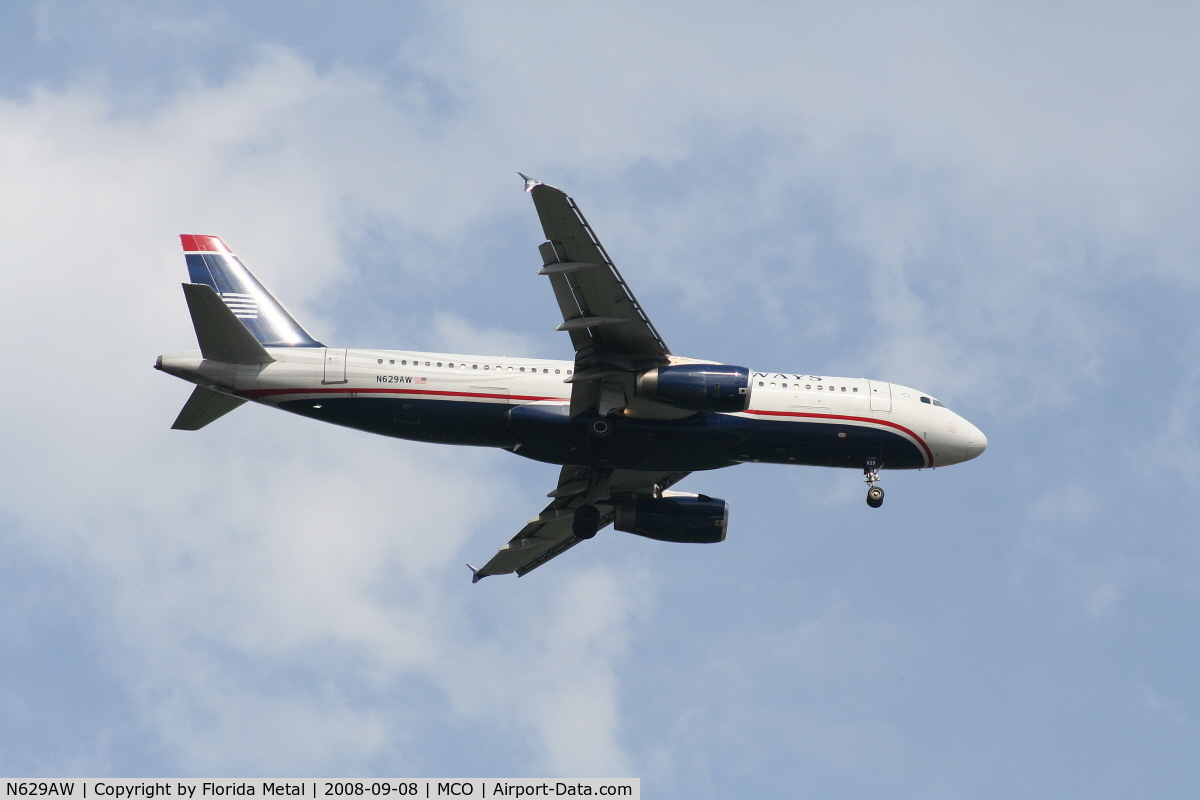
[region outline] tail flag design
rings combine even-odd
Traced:
[[[234,314],[264,347],[321,347],[325,346],[312,338],[257,280],[223,241],[217,236],[182,234],[181,239],[191,282],[210,286]]]

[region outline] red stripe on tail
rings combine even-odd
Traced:
[[[228,253],[232,254],[232,250],[217,236],[181,234],[180,237],[184,252],[205,252]]]

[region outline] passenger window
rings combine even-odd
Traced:
[[[490,366],[488,365],[484,365],[484,370],[489,370],[490,368]]]
[[[526,367],[520,367],[519,371],[522,373],[526,372],[525,368]]]
[[[555,374],[560,374],[560,369],[556,369],[555,372]]]
[[[473,364],[472,367],[472,369],[478,369],[478,365],[477,364]]]
[[[378,364],[382,364],[383,362],[383,360],[382,359],[378,359]]]
[[[570,369],[568,369],[567,372],[568,375],[571,375],[573,371]]]
[[[806,384],[805,387],[806,390],[811,390],[811,384]]]
[[[785,383],[784,382],[780,387],[785,389],[789,386]]]
[[[508,372],[513,372],[513,367],[511,366],[510,365],[507,369]]]
[[[389,365],[395,365],[395,363],[394,359],[390,360],[389,361]]]
[[[426,367],[430,366],[430,362],[428,361],[427,361],[423,363]]]
[[[759,380],[758,385],[760,387],[764,386],[764,384],[761,380],[760,382]]]
[[[844,387],[841,387],[841,392],[846,392],[846,387],[842,386]]]
[[[858,387],[854,387],[852,391],[856,393],[859,391]]]

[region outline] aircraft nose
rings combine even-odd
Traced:
[[[967,460],[973,459],[982,454],[989,444],[987,438],[979,428],[972,424],[968,423],[969,427],[969,434],[966,447],[967,455]]]

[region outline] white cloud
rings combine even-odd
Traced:
[[[553,774],[625,774],[630,765],[618,739],[614,669],[623,618],[604,570],[575,575],[567,564],[549,596],[606,610],[584,630],[571,613],[538,620],[539,635],[509,658],[540,657],[573,673],[571,681],[544,681],[531,695],[484,667],[468,685],[440,677],[506,632],[490,625],[464,634],[465,603],[472,591],[463,562],[471,528],[506,505],[501,492],[526,496],[497,473],[496,458],[373,439],[250,407],[194,435],[166,430],[188,388],[151,369],[154,354],[193,346],[177,284],[186,277],[175,234],[184,231],[222,234],[298,314],[348,272],[338,247],[342,202],[377,210],[404,193],[385,189],[368,158],[340,160],[338,154],[381,147],[356,141],[361,125],[377,137],[399,118],[371,83],[342,72],[321,76],[288,52],[270,51],[226,86],[195,86],[145,115],[121,116],[90,91],[38,92],[26,102],[0,103],[0,158],[7,184],[0,206],[0,256],[9,267],[0,312],[0,333],[13,343],[0,362],[30,390],[5,394],[3,439],[3,512],[16,520],[24,556],[34,563],[63,562],[83,579],[99,625],[101,659],[132,699],[130,715],[115,736],[148,735],[159,742],[165,771],[302,773],[360,766],[407,739],[411,721],[388,718],[370,698],[417,682],[436,683],[465,721],[479,704],[455,699],[465,694],[515,712],[513,725],[536,736],[528,769]],[[439,334],[464,344],[497,336],[445,315]],[[488,526],[494,539],[471,541],[472,550],[498,547],[525,517],[508,516]],[[563,750],[565,733],[589,746]],[[94,761],[89,769],[129,769]]]
[[[544,597],[539,589],[537,611],[501,620],[506,633],[502,640],[481,642],[458,653],[442,681],[456,701],[485,718],[512,719],[532,735],[547,754],[547,766],[555,775],[633,775],[635,763],[621,745],[620,690],[616,668],[624,662],[632,617],[647,606],[652,593],[641,584],[646,576],[634,573],[617,578],[608,569],[592,568],[563,583],[548,576],[538,578],[559,583],[552,599]],[[497,691],[496,680],[503,681],[504,691]]]
[[[1162,564],[1126,549],[1114,551],[1099,544],[1096,537],[1104,528],[1103,515],[1120,513],[1098,490],[1075,482],[1051,485],[1030,506],[1017,531],[1019,544],[1013,554],[1010,572],[1012,583],[1029,602],[1045,602],[1040,595],[1048,590],[1063,597],[1067,617],[1079,614],[1094,623],[1112,618],[1137,585],[1144,584],[1162,572]]]
[[[885,7],[833,12],[806,7],[734,10],[712,5],[699,14],[680,14],[674,6],[623,6],[596,15],[583,6],[519,13],[482,6],[461,7],[450,42],[428,50],[416,64],[455,88],[460,129],[487,128],[489,151],[525,154],[538,178],[575,186],[579,196],[602,175],[583,207],[622,215],[619,226],[598,229],[613,251],[653,263],[652,273],[689,309],[733,327],[766,311],[783,338],[806,333],[814,314],[832,323],[831,346],[860,341],[862,370],[1008,409],[1060,407],[1071,402],[1071,386],[1097,384],[1108,354],[1126,333],[1104,324],[1104,288],[1124,271],[1191,282],[1200,243],[1178,214],[1192,207],[1197,149],[1189,131],[1195,117],[1179,105],[1195,81],[1169,65],[1189,48],[1182,31],[1194,14],[1181,8],[1145,18],[1115,10],[1085,19],[1065,8],[1036,14],[999,7],[916,12]],[[828,285],[829,247],[839,247],[862,263],[843,285]],[[553,46],[568,31],[588,30],[587,55]],[[684,190],[642,201],[647,173]],[[828,209],[833,229],[799,213]],[[867,297],[836,298],[857,283]],[[999,397],[989,388],[998,382],[1013,391]]]
[[[547,348],[535,341],[531,335],[517,333],[494,327],[477,326],[458,316],[447,312],[439,312],[434,315],[431,335],[436,349],[442,352],[457,353],[495,354],[520,357],[535,357]]]
[[[915,661],[931,676],[923,699],[944,702],[945,666],[905,643],[933,612],[908,597],[943,574],[947,532],[979,536],[962,593],[930,604],[994,613],[989,570],[1005,559],[1034,614],[1105,630],[1173,566],[1159,554],[1141,557],[1115,529],[1146,490],[1163,471],[1111,465],[1146,453],[1120,414],[1096,421],[1088,409],[1108,403],[1121,357],[1152,358],[1158,346],[1118,312],[1130,286],[1194,294],[1196,279],[1193,11],[954,9],[677,6],[479,6],[437,11],[426,36],[407,36],[394,64],[321,69],[289,49],[253,46],[231,80],[192,82],[132,112],[109,89],[32,90],[27,99],[0,101],[0,261],[7,267],[0,301],[1,367],[17,388],[0,396],[0,515],[24,564],[80,584],[63,615],[93,616],[101,664],[132,711],[96,729],[74,772],[129,770],[139,736],[162,772],[424,771],[455,741],[454,772],[473,759],[525,774],[610,775],[649,770],[684,794],[724,791],[711,730],[727,730],[750,764],[803,756],[815,772],[902,777],[920,745],[968,762],[991,743],[949,744],[904,715],[850,705],[894,694],[884,668]],[[970,494],[940,471],[913,477],[946,493],[866,521],[844,509],[862,495],[857,476],[746,480],[733,541],[717,557],[622,546],[672,565],[648,576],[595,543],[524,579],[469,586],[463,561],[485,557],[539,506],[553,472],[496,455],[389,442],[247,407],[195,435],[165,430],[188,388],[149,369],[154,353],[192,346],[176,283],[184,278],[175,233],[220,233],[318,338],[335,342],[345,321],[329,299],[361,274],[355,237],[367,219],[403,248],[392,279],[461,289],[413,313],[448,350],[542,351],[553,335],[466,313],[455,303],[518,223],[526,266],[538,234],[516,168],[573,192],[673,348],[688,355],[754,360],[753,366],[871,374],[931,389],[969,415],[982,407],[1006,428],[975,472],[988,485]],[[881,574],[913,573],[887,591],[863,577],[854,615],[827,598],[791,607],[762,575],[786,568],[810,581],[849,582],[871,557],[894,559]],[[684,636],[713,641],[710,659],[634,657],[672,631],[639,636],[638,615],[670,601]],[[1174,397],[1155,445],[1157,463],[1186,461],[1196,442],[1190,399]],[[709,572],[693,608],[658,593],[689,558]],[[671,673],[670,709],[641,694],[655,669]],[[500,314],[553,300],[512,293],[485,299]],[[670,734],[638,755],[630,720]],[[742,633],[755,610],[780,639]],[[1169,677],[1141,699],[1187,696]],[[1071,469],[1109,467],[1096,489]],[[938,777],[971,771],[937,763]]]

